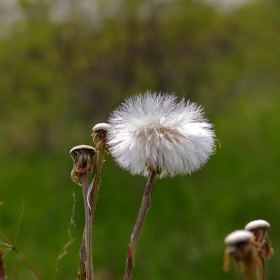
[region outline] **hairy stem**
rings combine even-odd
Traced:
[[[85,227],[82,242],[80,249],[80,261],[78,275],[78,280],[94,280],[93,257],[93,246],[92,242],[93,222],[97,199],[100,182],[100,177],[102,169],[103,164],[103,160],[106,147],[105,143],[99,146],[99,149],[96,154],[96,158],[93,167],[93,180],[90,187],[89,184],[88,175],[88,171],[81,175],[81,180],[83,192],[85,215]]]
[[[89,209],[87,201],[87,195],[89,187],[88,176],[88,171],[87,171],[81,175],[81,181],[84,201],[85,215],[85,225],[82,242],[80,249],[80,260],[78,274],[78,279],[81,280],[93,280],[94,278],[93,264],[92,253],[92,235],[93,221],[90,209]]]
[[[99,148],[96,154],[96,159],[94,163],[93,170],[93,180],[92,182],[93,186],[92,191],[90,197],[91,210],[93,213],[93,217],[96,208],[97,198],[98,198],[98,194],[100,183],[100,178],[102,170],[104,160],[104,156],[106,148],[106,145],[105,140],[104,142],[100,143]]]
[[[133,272],[135,254],[137,249],[137,246],[142,228],[150,206],[152,194],[154,189],[156,177],[156,172],[151,170],[150,170],[145,190],[143,196],[137,219],[132,233],[131,236],[130,244],[128,246],[126,264],[124,278],[124,280],[130,280],[132,276],[132,270]]]

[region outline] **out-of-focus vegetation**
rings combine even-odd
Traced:
[[[236,10],[221,12],[203,2],[187,0],[153,1],[95,1],[95,13],[89,14],[90,9],[80,8],[82,1],[41,1],[19,0],[17,4],[18,18],[1,30],[0,45],[0,125],[1,185],[0,200],[5,202],[0,207],[0,230],[12,240],[17,236],[17,247],[39,272],[47,279],[76,279],[79,257],[78,253],[84,224],[84,214],[81,190],[69,178],[72,164],[68,151],[77,144],[91,144],[91,128],[98,122],[106,122],[110,112],[128,96],[148,90],[176,93],[202,105],[205,109],[206,115],[215,126],[216,134],[222,145],[203,168],[190,176],[158,180],[149,213],[140,241],[134,274],[134,280],[190,279],[194,280],[217,279],[240,279],[240,275],[222,272],[224,244],[223,239],[231,231],[242,228],[249,220],[266,219],[271,223],[270,235],[276,254],[267,264],[268,279],[279,279],[280,188],[279,168],[280,164],[280,42],[279,38],[280,18],[280,2],[270,0],[254,1]],[[146,178],[133,176],[117,167],[110,155],[106,156],[94,227],[94,262],[97,280],[121,279],[124,269],[127,246],[140,203]],[[4,257],[7,273],[11,275],[10,279],[32,279],[27,267],[11,252]],[[55,273],[56,260],[60,250],[66,243],[74,200],[76,204],[74,218],[75,226],[71,226],[71,235],[74,240],[62,262],[58,264],[59,273]],[[24,210],[18,233],[17,228],[23,206]],[[7,17],[2,10],[1,19]]]

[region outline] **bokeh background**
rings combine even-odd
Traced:
[[[203,106],[207,118],[213,123],[221,146],[204,167],[190,176],[162,179],[157,181],[151,207],[140,239],[133,279],[173,280],[242,279],[242,275],[235,275],[233,267],[228,274],[222,270],[225,236],[234,230],[243,228],[250,220],[265,219],[271,223],[269,233],[276,253],[267,263],[268,279],[279,279],[280,189],[279,169],[280,165],[280,34],[280,2],[276,0],[232,1],[166,0],[116,0],[112,1],[96,0],[17,0],[12,1],[0,0],[0,164],[1,176],[0,199],[4,204],[0,206],[0,229],[11,241],[15,240],[18,249],[45,279],[76,279],[79,256],[78,252],[84,225],[84,212],[81,189],[70,180],[72,162],[68,151],[77,144],[92,144],[91,129],[97,122],[106,122],[110,114],[126,97],[149,90],[175,93]],[[97,280],[122,279],[126,255],[126,249],[142,197],[146,178],[131,175],[117,166],[110,155],[106,155],[94,226],[94,263]],[[28,267],[11,251],[4,258],[6,271],[11,279],[32,279]],[[73,241],[62,261],[56,262],[62,248],[70,239],[69,232]],[[73,208],[75,225],[70,225]]]

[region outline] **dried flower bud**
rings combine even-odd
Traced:
[[[95,153],[95,149],[93,147],[85,145],[74,146],[70,151],[70,155],[73,160],[73,168],[71,172],[71,178],[76,184],[81,185],[79,181],[79,179],[80,175],[90,170],[92,162],[92,157],[93,157]]]
[[[270,228],[270,224],[267,221],[263,220],[255,220],[250,222],[245,226],[245,230],[247,230],[253,233],[254,237],[253,241],[255,244],[259,253],[263,258],[268,259],[270,258],[273,253],[273,249],[271,246],[271,241],[270,241],[268,236],[267,229]]]
[[[98,143],[99,142],[103,140],[107,138],[106,137],[107,132],[110,127],[110,125],[106,123],[97,123],[92,129],[93,132],[91,136],[92,136],[95,143],[95,139]]]
[[[238,230],[229,234],[224,240],[226,245],[228,245],[225,251],[225,256],[223,268],[225,271],[229,271],[230,267],[230,261],[231,257],[234,261],[235,267],[236,272],[241,273],[245,275],[257,275],[259,266],[262,265],[262,261],[258,254],[257,250],[254,244],[250,242],[254,235],[250,231],[244,230]]]

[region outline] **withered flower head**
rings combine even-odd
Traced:
[[[70,151],[70,155],[73,160],[73,168],[71,172],[71,178],[76,184],[81,185],[79,181],[79,179],[80,175],[90,170],[92,162],[92,157],[93,157],[95,153],[95,149],[93,147],[86,145],[81,145],[73,147]]]
[[[228,245],[225,251],[225,256],[223,269],[228,272],[230,268],[230,260],[233,259],[235,266],[236,272],[241,273],[245,275],[255,275],[257,272],[257,266],[261,265],[262,262],[259,256],[256,248],[254,244],[250,242],[254,236],[252,232],[245,230],[236,230],[227,236],[224,241],[226,245]]]
[[[260,255],[266,259],[269,259],[273,253],[273,249],[271,246],[271,242],[269,239],[267,231],[270,226],[270,225],[267,221],[259,219],[260,220],[255,220],[250,222],[245,226],[245,230],[251,231],[254,235],[253,241],[255,244]]]
[[[97,123],[92,129],[93,132],[91,136],[93,137],[93,141],[96,142],[97,140],[97,145],[100,141],[101,142],[106,139],[107,132],[110,127],[110,125],[106,123]]]

